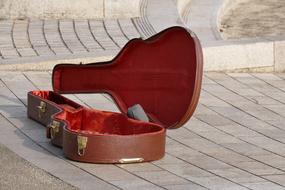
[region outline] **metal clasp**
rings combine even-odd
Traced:
[[[145,160],[142,158],[122,158],[124,159],[120,159],[119,162],[120,163],[124,164],[129,163],[137,163],[142,162]]]
[[[85,154],[85,150],[87,145],[88,137],[83,136],[79,135],[77,137],[78,150],[77,152],[79,156],[83,156]]]
[[[41,101],[39,106],[37,106],[38,110],[38,114],[39,118],[42,118],[42,116],[46,111],[46,106],[47,108],[46,102],[42,101]]]
[[[51,124],[49,125],[50,131],[50,135],[51,139],[53,139],[59,131],[60,123],[61,122],[57,121],[53,120]]]

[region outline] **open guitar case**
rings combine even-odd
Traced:
[[[62,148],[65,156],[70,159],[82,162],[99,163],[127,163],[151,161],[161,159],[165,153],[165,147],[166,129],[173,129],[181,127],[192,115],[197,105],[200,93],[202,78],[202,50],[198,39],[194,33],[182,27],[169,28],[145,40],[139,39],[131,39],[113,60],[106,62],[86,64],[59,64],[54,67],[52,77],[53,91],[34,91],[28,92],[28,117],[39,122],[47,127],[47,137],[51,139],[52,144]],[[110,95],[122,113],[117,113],[87,108],[61,95],[71,93],[106,93]],[[139,120],[128,117],[128,109],[135,105],[147,119]]]

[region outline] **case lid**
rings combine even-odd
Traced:
[[[136,104],[140,104],[153,122],[160,124],[167,128],[177,128],[183,125],[192,115],[197,105],[200,92],[202,77],[202,50],[198,39],[192,32],[181,27],[171,27],[145,40],[139,39],[134,39],[128,42],[120,52],[113,60],[106,62],[86,64],[60,64],[56,65],[53,71],[53,87],[55,92],[62,93],[107,93],[111,95],[122,112],[127,114],[127,109]]]

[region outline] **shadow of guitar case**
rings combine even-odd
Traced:
[[[106,62],[83,64],[59,64],[54,67],[52,77],[53,91],[32,91],[28,93],[28,117],[37,121],[47,126],[47,137],[51,139],[51,143],[62,148],[65,156],[70,159],[82,162],[97,163],[130,163],[151,161],[161,159],[165,153],[165,147],[166,129],[177,129],[187,122],[192,115],[197,105],[201,88],[203,63],[201,46],[198,39],[192,31],[177,26],[166,29],[145,40],[139,39],[131,39],[113,60]],[[106,93],[111,96],[122,113],[117,113],[91,109],[77,103],[61,95],[73,93]],[[127,116],[127,109],[138,103],[144,110],[150,121],[143,121],[132,119]]]

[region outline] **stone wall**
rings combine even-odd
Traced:
[[[140,14],[140,0],[0,0],[0,19],[23,19],[28,18],[51,19],[74,18],[115,18],[138,17]]]

